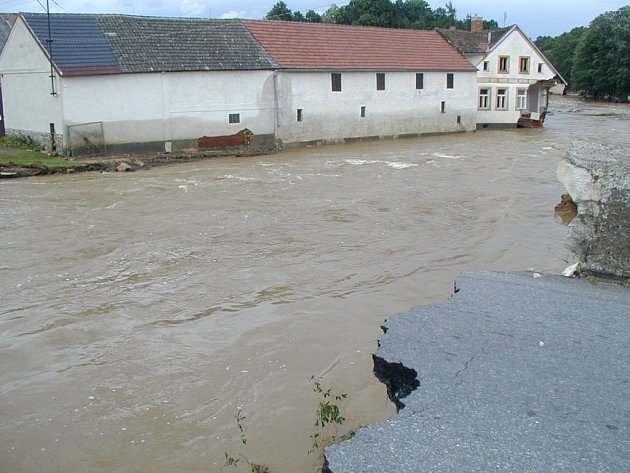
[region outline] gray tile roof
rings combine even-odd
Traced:
[[[218,20],[179,18],[165,18],[112,15],[101,15],[97,20],[113,51],[123,72],[170,71],[235,70],[251,70],[272,69],[277,67],[274,61],[256,41],[239,20]]]
[[[484,54],[496,44],[512,27],[493,30],[484,30],[480,32],[475,32],[460,30],[454,30],[438,29],[438,32],[448,41],[463,54]]]
[[[53,60],[64,75],[80,75],[112,73],[172,72],[226,70],[267,70],[277,68],[277,64],[252,36],[239,20],[226,20],[148,17],[116,15],[51,14]],[[22,14],[25,20],[44,47],[48,46],[47,16],[43,14]]]
[[[0,13],[0,52],[2,51],[7,40],[13,24],[15,20],[16,14],[4,13]]]
[[[63,73],[69,75],[95,73],[115,73],[120,71],[115,57],[100,29],[95,16],[91,15],[67,14],[51,14],[51,25],[52,55],[53,61]],[[23,17],[44,48],[48,51],[49,45],[47,14],[23,13]]]

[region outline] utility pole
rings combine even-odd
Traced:
[[[49,0],[47,0],[46,3],[47,18],[48,30],[48,37],[46,41],[48,48],[49,57],[50,61],[50,68],[51,90],[51,95],[56,96],[57,94],[55,90],[54,75],[54,70],[52,52],[52,45],[51,22],[50,15]]]

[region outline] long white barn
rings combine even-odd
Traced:
[[[403,136],[475,130],[477,83],[475,67],[436,32],[283,22],[165,18],[118,15],[53,14],[50,37],[45,14],[22,14],[17,18],[0,58],[5,125],[8,133],[26,134],[48,143],[54,135],[56,148],[75,154],[103,145],[110,151],[175,150],[197,146],[200,138],[231,135],[246,128],[253,133],[253,145],[273,147],[380,137]]]

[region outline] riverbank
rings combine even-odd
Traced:
[[[69,174],[92,171],[103,172],[131,172],[141,170],[147,170],[154,167],[184,163],[219,157],[244,157],[265,155],[274,151],[245,148],[233,148],[210,150],[191,150],[187,152],[167,153],[130,154],[72,159],[68,159],[60,157],[51,158],[43,153],[39,157],[36,152],[10,148],[1,146],[0,151],[0,179],[28,177],[40,175],[61,174]],[[23,159],[26,153],[30,153],[30,159]],[[13,155],[22,159],[12,159]]]

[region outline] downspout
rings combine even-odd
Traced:
[[[273,77],[274,101],[274,115],[275,121],[274,133],[274,137],[277,147],[278,139],[278,131],[281,125],[280,120],[279,94],[278,91],[278,72],[274,70]]]

